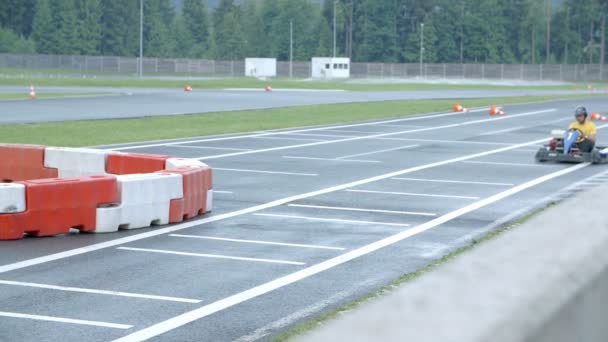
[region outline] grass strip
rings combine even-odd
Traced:
[[[376,119],[402,117],[422,113],[450,111],[454,100],[406,100],[360,103],[317,105],[244,111],[220,112],[186,115],[123,119],[56,122],[28,124],[14,124],[0,125],[0,136],[3,143],[24,143],[63,146],[88,146],[134,142],[152,140],[212,135],[327,124],[346,123]],[[495,104],[509,104],[582,97],[578,96],[535,96],[470,99],[463,102],[468,107],[480,107]]]

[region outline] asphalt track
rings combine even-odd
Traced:
[[[66,98],[27,100],[14,100],[0,101],[0,123],[23,123],[77,120],[110,119],[171,115],[271,108],[306,105],[416,99],[458,99],[509,96],[568,94],[573,92],[554,90],[437,90],[365,92],[334,91],[278,90],[270,92],[259,90],[248,91],[242,90],[197,90],[187,93],[181,90],[123,88],[125,89],[68,87],[37,87],[38,94],[63,92],[68,93],[109,93],[105,96],[89,96]],[[23,92],[25,99],[28,91],[26,87],[5,86],[0,88],[0,93],[16,93]]]
[[[86,234],[0,243],[0,341],[201,341],[264,341],[299,322],[377,289],[405,273],[412,272],[495,227],[497,223],[543,204],[552,196],[572,184],[607,172],[606,166],[537,164],[532,159],[538,144],[546,140],[551,129],[564,127],[572,118],[571,111],[580,101],[558,101],[509,106],[507,116],[489,117],[486,110],[463,113],[445,113],[363,123],[111,146],[122,151],[164,153],[203,160],[214,168],[214,214],[184,224],[103,235]],[[608,110],[604,97],[585,101],[589,108],[600,113]],[[608,141],[608,128],[599,129],[599,140]],[[606,181],[604,175],[586,184]]]

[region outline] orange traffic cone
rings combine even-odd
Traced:
[[[192,86],[189,84],[185,84],[183,89],[184,89],[185,92],[191,92],[192,90]]]
[[[598,114],[594,112],[592,112],[590,116],[590,120],[593,121],[608,121],[608,118],[604,116]]]
[[[32,84],[29,89],[29,99],[36,99],[36,93],[35,88]]]
[[[457,103],[456,102],[453,106],[453,112],[469,112],[469,109],[468,109]]]
[[[272,91],[272,87],[270,85],[266,85],[264,88],[265,91],[268,92]]]
[[[490,116],[499,115],[503,115],[507,114],[501,109],[503,108],[499,107],[493,105],[490,107],[489,114]]]

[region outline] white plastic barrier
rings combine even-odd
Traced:
[[[105,169],[106,157],[107,151],[95,149],[75,148],[53,147],[48,147],[45,149],[44,164],[45,167],[54,168],[58,169],[58,176],[62,178],[65,177],[72,177],[98,175],[102,175],[106,174]]]
[[[0,183],[0,214],[9,213],[13,213],[24,212],[26,209],[25,191],[25,187],[23,184],[5,183]]]
[[[183,198],[183,179],[181,175],[176,174],[152,173],[150,174],[141,174],[121,175],[117,176],[118,189],[120,197],[120,204],[115,206],[101,207],[96,209],[96,232],[114,232],[120,229],[133,229],[165,224],[169,223],[170,200]]]
[[[213,190],[211,189],[210,188],[207,192],[206,210],[206,212],[211,212],[213,207]]]
[[[181,167],[205,167],[208,166],[200,161],[194,159],[174,158],[168,158],[165,162],[165,170],[169,170],[174,169]]]

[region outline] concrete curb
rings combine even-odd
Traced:
[[[608,311],[608,221],[602,211],[608,198],[608,186],[601,186],[563,202],[527,222],[522,226],[480,246],[472,251],[414,282],[405,285],[395,293],[364,306],[319,330],[302,337],[300,341],[331,341],[340,339],[351,341],[553,341],[608,341],[608,325],[604,324]]]

